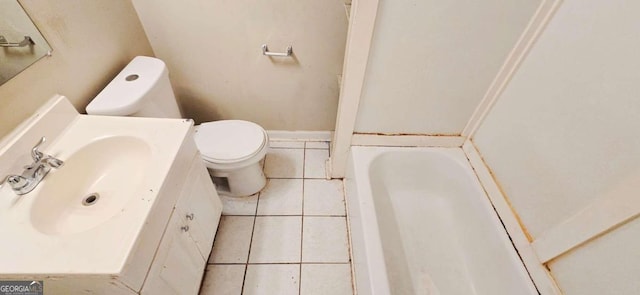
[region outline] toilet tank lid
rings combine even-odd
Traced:
[[[240,120],[223,120],[213,122],[203,123],[197,127],[195,135],[195,142],[204,159],[215,162],[225,163],[245,160],[260,152],[266,143],[267,139],[266,133],[260,125],[252,122]]]
[[[98,115],[110,115],[121,116],[133,114],[137,112],[143,107],[145,98],[157,83],[163,75],[168,75],[168,71],[165,64],[162,60],[156,58],[144,56],[137,56],[92,100],[86,108],[87,114]]]

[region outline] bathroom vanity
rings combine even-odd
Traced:
[[[34,115],[0,143],[0,176],[19,174],[30,159],[30,150],[40,137],[46,137],[48,142],[41,147],[42,151],[64,161],[64,165],[49,172],[33,191],[19,196],[7,185],[0,186],[0,234],[7,243],[0,244],[0,280],[41,280],[46,294],[197,294],[221,214],[222,205],[193,140],[193,124],[192,120],[92,116],[80,115],[63,96],[53,98]]]

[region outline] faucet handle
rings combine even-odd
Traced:
[[[29,181],[25,178],[21,176],[15,175],[9,175],[0,181],[0,187],[6,183],[8,182],[13,189],[19,189],[27,185]]]
[[[54,168],[59,168],[63,166],[64,165],[64,161],[60,160],[61,159],[54,158],[50,156],[47,156],[43,161],[51,167]]]
[[[4,182],[10,182],[14,180],[15,179],[14,176],[16,175],[8,175],[1,180],[0,181],[0,187],[6,183]]]
[[[36,145],[32,148],[31,153],[32,159],[33,157],[34,162],[38,162],[43,158],[44,154],[38,150],[41,145],[46,141],[46,138],[43,136]]]

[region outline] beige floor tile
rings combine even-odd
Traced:
[[[336,215],[345,216],[346,214],[342,180],[334,179],[335,180],[313,179],[304,179],[304,215]]]
[[[307,262],[311,263],[320,262],[343,263],[349,262],[349,256],[347,234],[346,221],[346,217],[310,217],[304,216],[303,240],[302,255],[302,262]]]
[[[301,286],[300,295],[325,295],[329,294],[334,295],[352,295],[353,291],[351,281],[351,272],[349,264],[303,264],[301,274]]]
[[[202,286],[200,291],[200,295],[230,295],[234,294],[241,295],[246,265],[208,265],[203,281]]]
[[[268,178],[303,178],[304,153],[304,149],[270,149],[267,154],[265,161],[265,168],[264,166],[265,173]]]
[[[212,253],[208,263],[246,263],[248,257],[254,220],[254,216],[222,216],[214,242]]]
[[[303,185],[303,179],[269,179],[267,185],[260,194],[257,215],[302,215]]]
[[[223,208],[222,215],[255,215],[258,201],[258,194],[254,194],[254,195],[246,197],[236,197],[220,196],[223,204]]]
[[[300,248],[302,225],[302,216],[268,216],[262,217],[258,216],[256,220],[251,248],[250,252],[249,263],[300,263]]]
[[[300,275],[300,264],[261,264],[259,265],[248,265],[246,277],[244,286],[243,295],[297,295],[299,291]]]
[[[329,157],[329,152],[325,149],[306,149],[304,157],[304,178],[315,178],[326,179],[326,173],[325,169],[326,163]]]

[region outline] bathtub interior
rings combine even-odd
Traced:
[[[370,148],[358,147],[353,149],[351,175],[356,181],[347,180],[347,193],[350,214],[354,212],[358,223],[352,231],[353,238],[367,240],[353,245],[357,287],[379,291],[360,294],[506,294],[537,294],[506,233],[473,173],[461,149],[427,148]],[[375,265],[380,255],[384,265]],[[379,286],[379,280],[386,280],[385,286]],[[364,213],[369,209],[374,211],[371,216]],[[349,196],[356,191],[361,194],[357,196]],[[358,275],[365,275],[366,279],[359,279]]]

